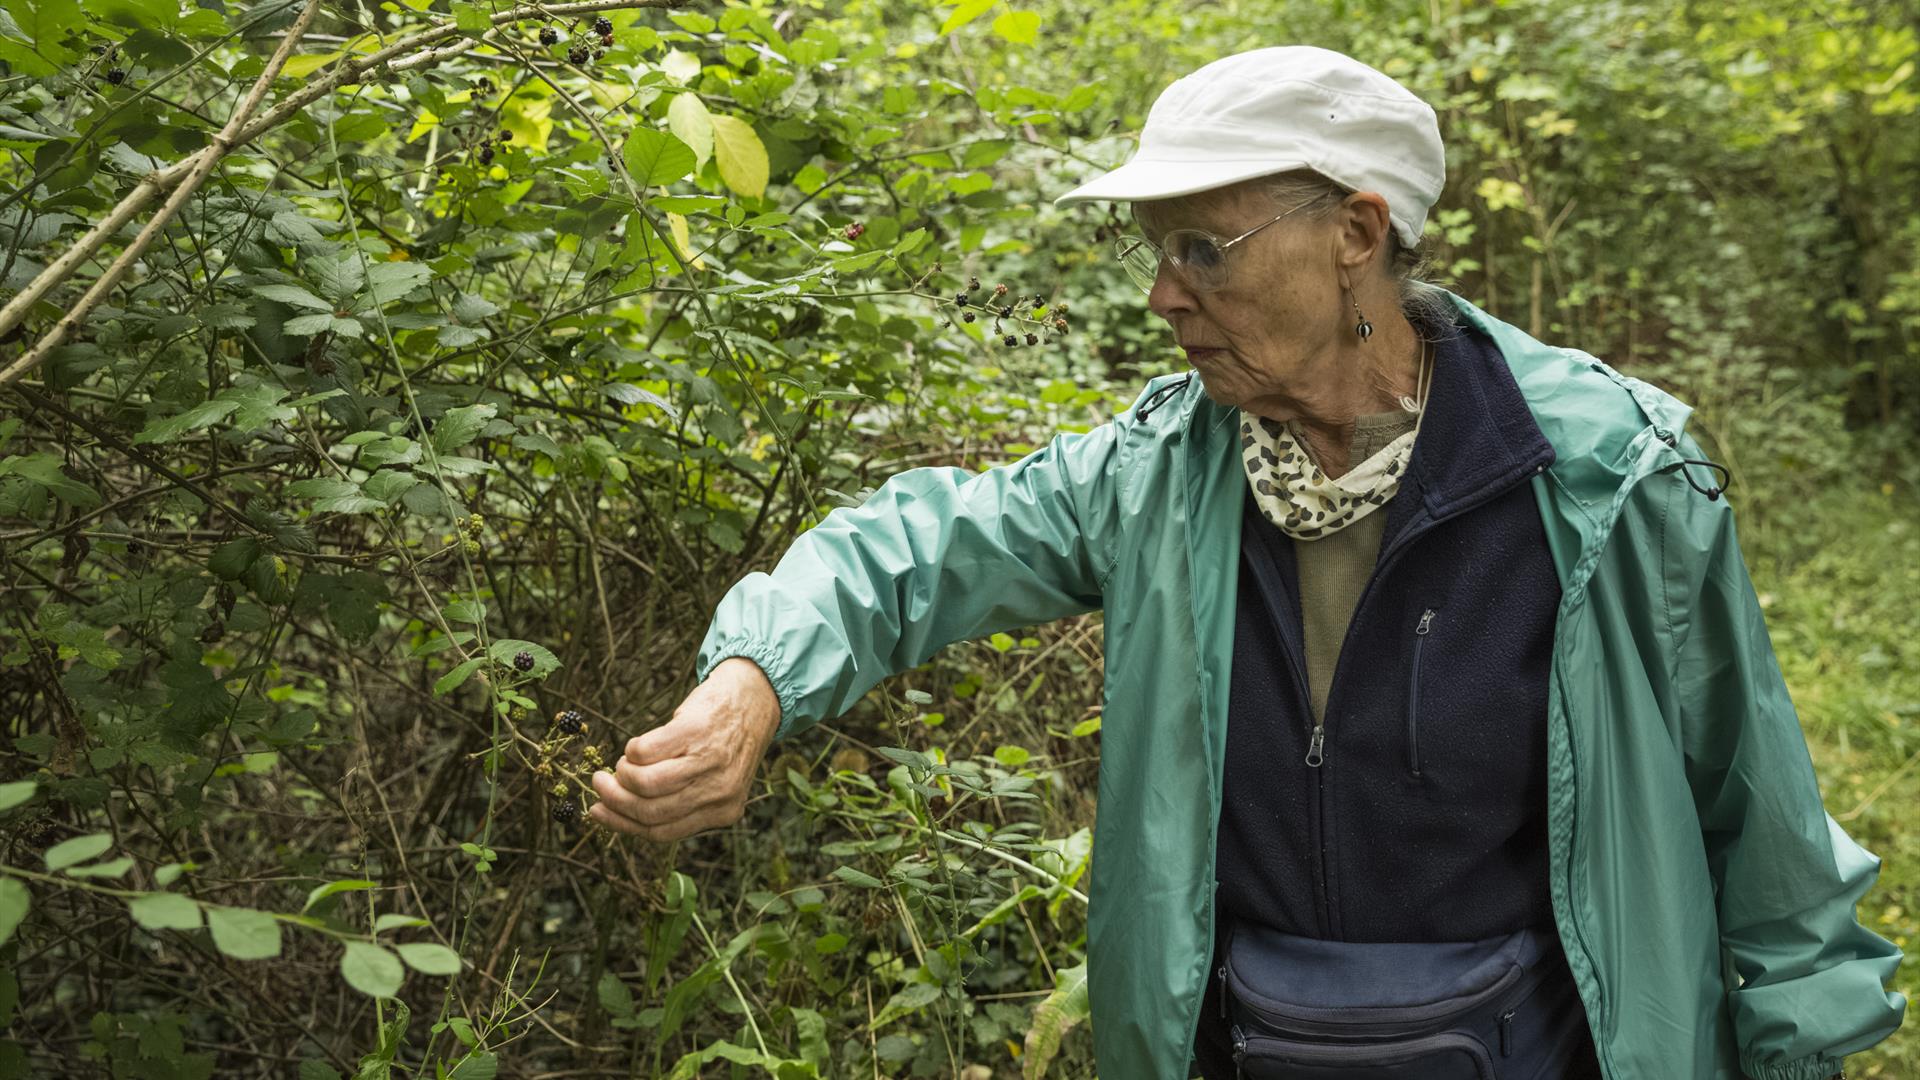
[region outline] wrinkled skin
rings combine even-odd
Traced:
[[[631,739],[613,770],[595,772],[592,783],[601,800],[588,811],[598,824],[656,841],[670,841],[735,823],[742,817],[755,769],[771,742],[781,714],[777,696],[761,669],[750,660],[736,657],[723,662],[679,705],[668,723]]]

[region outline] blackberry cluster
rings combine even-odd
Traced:
[[[1041,343],[1040,335],[1032,332],[1008,333],[1000,324],[999,320],[1023,317],[1016,314],[1024,309],[1031,309],[1031,315],[1025,317],[1059,333],[1065,333],[1069,327],[1064,317],[1068,306],[1064,301],[1053,304],[1051,317],[1043,322],[1040,318],[1049,306],[1043,294],[1028,296],[1016,294],[1009,301],[1010,287],[1003,283],[994,285],[990,298],[975,301],[972,294],[982,287],[978,277],[970,277],[966,289],[954,294],[954,304],[962,310],[960,320],[966,323],[977,322],[978,316],[973,308],[978,307],[994,318],[994,332],[1006,347],[1033,346]]]
[[[513,659],[513,665],[515,669],[523,673],[531,671],[535,665],[535,659],[530,651],[522,650],[516,653]]]
[[[611,36],[613,28],[610,19],[604,16],[601,16],[594,19],[592,27],[594,33],[603,37]]]
[[[124,84],[128,74],[124,68],[115,67],[108,70],[105,74],[105,78],[110,84],[117,85]]]
[[[586,729],[586,723],[580,713],[576,710],[569,709],[556,714],[553,721],[554,729],[564,735],[570,736],[582,734]]]
[[[580,819],[582,811],[578,803],[569,798],[561,800],[554,805],[551,811],[551,816],[554,821],[563,825],[571,825]]]
[[[577,45],[569,49],[567,56],[569,62],[576,65],[583,65],[591,58],[591,52],[584,46]]]
[[[559,42],[560,36],[558,30],[551,26],[542,26],[538,33],[538,40],[542,46],[551,46]]]

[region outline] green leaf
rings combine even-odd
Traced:
[[[399,944],[395,948],[406,965],[424,974],[439,976],[453,976],[459,973],[462,966],[460,958],[454,950],[438,943],[425,942]]]
[[[310,478],[288,484],[283,493],[291,497],[306,498],[335,498],[350,495],[360,494],[359,486],[349,481],[331,478]]]
[[[0,476],[9,475],[21,476],[48,490],[52,495],[71,506],[88,509],[99,505],[103,500],[90,486],[65,475],[61,457],[50,452],[10,458],[0,462]]]
[[[623,152],[623,160],[636,185],[643,188],[670,184],[684,177],[696,167],[696,154],[688,145],[675,135],[646,128],[636,128],[627,139]]]
[[[340,970],[349,985],[367,995],[379,998],[388,998],[396,996],[404,979],[404,969],[399,959],[385,947],[367,942],[349,941],[341,958]]]
[[[529,674],[534,677],[543,677],[558,668],[560,664],[556,656],[544,647],[532,642],[515,639],[495,640],[489,648],[489,656],[495,661],[504,665],[511,665],[516,654],[522,651],[530,653],[535,663]]]
[[[632,993],[614,972],[608,971],[603,973],[596,989],[598,1001],[608,1014],[615,1017],[632,1017],[635,1011]]]
[[[485,657],[475,657],[462,663],[437,680],[434,686],[434,695],[442,696],[466,682],[486,659]]]
[[[712,116],[717,164],[722,179],[731,190],[743,196],[757,199],[763,195],[769,176],[769,158],[765,146],[750,124],[736,117],[725,115]]]
[[[93,859],[106,851],[112,846],[113,840],[111,834],[97,833],[73,838],[62,842],[48,849],[44,856],[48,871],[58,871],[70,866]]]
[[[349,891],[360,891],[378,888],[378,884],[373,881],[361,879],[350,879],[326,883],[311,890],[307,899],[301,910],[303,914],[308,911],[321,900],[333,895]]]
[[[281,948],[281,932],[278,920],[270,913],[253,909],[212,906],[205,911],[215,946],[223,953],[233,958],[246,960],[270,958],[279,955]]]
[[[220,545],[209,560],[209,570],[221,579],[229,581],[238,580],[263,550],[259,542],[251,537],[242,537]]]
[[[134,866],[134,860],[130,857],[123,857],[105,862],[70,868],[66,873],[77,878],[114,878],[121,877]]]
[[[180,930],[197,929],[202,923],[202,912],[199,904],[191,898],[172,892],[151,892],[132,900],[129,905],[130,914],[136,923],[149,930],[175,929]]]
[[[670,131],[693,152],[696,160],[695,168],[704,165],[713,154],[714,142],[714,128],[712,115],[704,103],[696,94],[689,92],[675,95],[668,107],[667,118]]]
[[[370,296],[378,303],[384,304],[400,298],[432,277],[432,269],[423,264],[409,260],[405,261],[386,261],[373,263],[365,272]]]
[[[994,757],[999,763],[1010,768],[1016,768],[1026,763],[1031,757],[1030,751],[1016,745],[1002,745],[995,750]]]
[[[1041,20],[1040,14],[1024,11],[1012,11],[1004,13],[995,19],[993,25],[994,32],[1004,39],[1015,44],[1032,44],[1036,39]]]
[[[30,909],[31,894],[23,883],[13,877],[0,877],[0,944],[10,940],[15,931]]]
[[[834,876],[855,885],[867,888],[878,888],[883,887],[883,882],[868,874],[849,866],[839,866],[832,872]]]
[[[228,399],[215,399],[203,403],[175,416],[154,422],[134,437],[133,442],[139,444],[170,441],[192,431],[208,427],[235,410],[238,402]]]
[[[454,2],[452,8],[456,27],[469,37],[477,37],[491,28],[491,20],[487,12],[476,4],[460,2]]]
[[[31,780],[0,784],[0,811],[10,809],[25,803],[34,796],[38,782]]]
[[[1058,1049],[1065,1032],[1090,1015],[1086,964],[1056,970],[1056,989],[1036,1007],[1031,1025],[1025,1039],[1025,1053],[1022,1059],[1022,1073],[1024,1080],[1036,1080],[1043,1075]]]
[[[669,52],[661,62],[660,69],[669,79],[678,84],[684,84],[699,76],[703,66],[697,57],[676,49]]]
[[[964,26],[993,8],[997,0],[963,0],[957,7],[940,26],[939,35],[946,35]]]
[[[443,454],[466,445],[474,440],[497,413],[497,406],[490,404],[478,404],[447,410],[435,423],[429,438],[436,451]]]
[[[279,302],[322,312],[331,313],[334,309],[332,304],[316,296],[311,292],[299,286],[287,284],[269,284],[254,287],[251,291],[254,295]]]
[[[885,1024],[918,1011],[939,998],[942,990],[936,984],[916,983],[895,994],[869,1025],[870,1030],[876,1030]]]
[[[397,913],[386,913],[378,916],[374,924],[374,933],[381,933],[393,929],[401,928],[422,927],[430,925],[428,921],[420,918]]]

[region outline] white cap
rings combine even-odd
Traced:
[[[1190,194],[1273,173],[1306,167],[1352,190],[1377,192],[1386,199],[1394,228],[1409,248],[1419,242],[1429,209],[1438,199],[1445,181],[1445,156],[1434,109],[1390,77],[1341,53],[1313,46],[1264,47],[1219,59],[1172,83],[1154,102],[1140,136],[1138,151],[1124,164],[1055,199],[1055,206],[1097,200],[1140,201]]]

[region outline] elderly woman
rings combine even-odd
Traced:
[[[700,654],[701,683],[666,724],[632,740],[613,772],[596,775],[597,821],[657,840],[737,821],[756,765],[770,743],[844,711],[886,675],[920,665],[948,642],[1104,608],[1106,692],[1088,947],[1094,1049],[1104,1080],[1227,1076],[1431,1080],[1818,1080],[1898,1028],[1906,998],[1884,989],[1902,955],[1853,914],[1880,865],[1828,817],[1712,465],[1684,430],[1690,407],[1578,350],[1547,345],[1412,275],[1427,213],[1444,186],[1444,154],[1433,110],[1380,72],[1328,50],[1292,46],[1235,54],[1174,82],[1154,104],[1132,160],[1059,199],[1129,201],[1144,232],[1119,252],[1195,370],[1153,381],[1125,414],[1000,469],[912,469],[799,538],[771,574],[750,574],[724,598]]]

